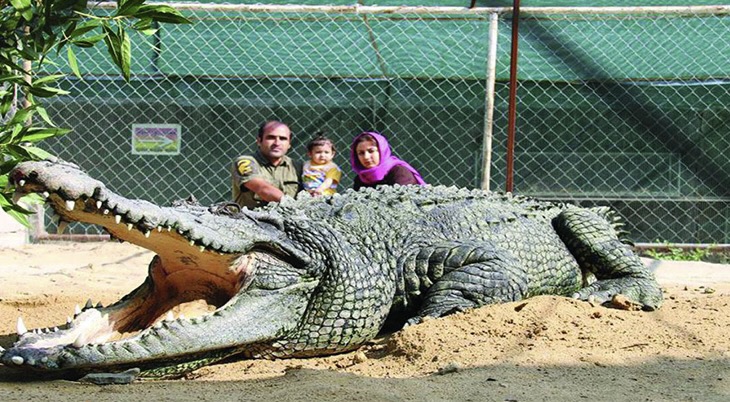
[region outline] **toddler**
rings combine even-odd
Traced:
[[[302,181],[304,189],[309,192],[312,196],[329,195],[334,195],[337,191],[337,186],[341,178],[341,170],[332,160],[335,154],[335,148],[332,140],[322,135],[319,135],[307,144],[307,153],[309,160],[303,165]]]

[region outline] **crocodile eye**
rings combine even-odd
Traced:
[[[356,206],[351,203],[347,203],[342,206],[336,213],[335,215],[340,218],[347,221],[353,221],[356,217]]]
[[[211,206],[208,210],[212,213],[217,215],[234,216],[240,213],[241,208],[238,204],[230,202],[223,202]]]

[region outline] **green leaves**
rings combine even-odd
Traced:
[[[117,27],[116,33],[109,24],[105,20],[102,25],[103,30],[106,36],[104,38],[108,51],[112,60],[119,68],[126,81],[128,81],[131,74],[130,70],[131,64],[131,47],[129,39],[125,31],[121,27]]]
[[[128,17],[140,20],[129,28],[147,35],[154,35],[158,30],[151,27],[153,21],[179,24],[191,22],[178,11],[168,5],[144,5],[144,0],[119,0],[115,17]],[[105,35],[103,38],[112,61],[117,65],[124,78],[128,81],[131,75],[131,44],[128,34],[122,25],[116,25],[116,31],[107,20],[103,20],[101,26]]]
[[[57,88],[45,84],[57,81],[60,78],[65,76],[61,74],[57,74],[43,77],[35,80],[27,87],[27,92],[40,97],[50,97],[58,95],[65,95],[70,92]]]
[[[125,16],[134,17],[139,10],[140,6],[144,3],[145,0],[118,0],[118,6],[116,14],[118,16]]]
[[[36,150],[26,151],[13,148],[16,145],[30,143],[34,143],[47,138],[63,135],[71,131],[65,128],[34,126],[27,124],[31,119],[35,111],[42,116],[43,120],[50,125],[50,120],[44,108],[38,107],[31,107],[18,111],[9,123],[3,125],[0,131],[0,149],[4,150],[3,154],[12,154],[15,152],[14,156],[22,158],[31,154],[38,154]]]
[[[31,7],[31,0],[10,0],[11,5],[17,10],[26,21],[31,21],[33,17],[33,11]]]
[[[67,44],[70,43],[80,47],[92,47],[97,42],[103,39],[104,35],[100,34],[88,37],[81,37],[84,35],[94,30],[98,29],[101,25],[101,21],[96,19],[92,19],[79,24],[78,25],[76,20],[69,23],[65,30],[62,38],[57,47],[57,53]]]
[[[37,147],[33,146],[9,145],[8,150],[10,154],[15,156],[19,159],[24,160],[43,160],[53,155]]]
[[[8,195],[0,192],[0,206],[8,215],[12,217],[18,222],[22,224],[26,227],[30,227],[30,224],[28,220],[28,215],[32,214],[32,211],[29,211],[16,204],[14,204]],[[7,183],[7,175],[2,175],[0,179],[4,178]],[[3,180],[0,180],[1,183]]]
[[[0,207],[18,220],[27,224],[24,214],[30,213],[13,203],[7,187],[9,172],[18,162],[48,158],[50,154],[35,145],[45,139],[70,133],[69,129],[56,127],[38,100],[69,94],[57,84],[64,74],[36,75],[43,65],[54,65],[48,56],[55,49],[57,56],[66,46],[66,57],[71,70],[76,77],[83,78],[75,48],[90,48],[103,41],[113,62],[127,81],[131,78],[131,41],[129,33],[140,33],[144,35],[155,35],[159,29],[156,23],[191,23],[172,7],[165,5],[147,5],[144,0],[117,0],[118,7],[112,12],[90,13],[87,8],[87,0],[0,0]],[[40,116],[40,125],[32,120]],[[31,61],[29,68],[24,64],[24,60]]]
[[[52,2],[52,11],[59,11],[70,10],[79,11],[83,10],[87,8],[87,0],[58,0]]]
[[[95,46],[97,42],[98,42],[104,39],[106,35],[104,34],[100,34],[91,36],[85,38],[75,39],[73,42],[74,45],[83,48],[89,48]]]
[[[191,21],[184,17],[178,10],[166,5],[142,5],[133,16],[136,18],[143,19],[148,18],[158,22],[178,24],[191,23]]]
[[[78,63],[74,52],[72,47],[68,47],[67,50],[67,56],[70,68],[71,68],[74,75],[78,77],[78,78],[82,78],[78,65]]]

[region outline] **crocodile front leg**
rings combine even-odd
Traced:
[[[520,262],[508,251],[491,244],[477,244],[449,242],[420,250],[404,260],[405,286],[407,288],[409,303],[421,304],[415,316],[406,321],[408,325],[419,323],[426,317],[439,317],[483,305],[524,299],[529,293],[528,276]]]

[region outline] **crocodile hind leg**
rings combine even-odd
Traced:
[[[613,224],[608,221],[612,213],[606,208],[582,209],[572,208],[564,211],[553,220],[553,226],[561,239],[575,258],[582,269],[595,275],[596,281],[588,285],[575,294],[574,297],[583,300],[593,299],[601,303],[610,302],[614,296],[622,294],[634,303],[638,304],[645,310],[654,310],[660,307],[662,300],[662,292],[653,275],[629,246],[621,241]]]
[[[483,305],[524,299],[528,292],[527,276],[521,265],[508,251],[487,245],[449,243],[422,249],[406,263],[416,269],[406,269],[406,283],[410,282],[408,276],[410,272],[412,286],[416,277],[421,286],[415,286],[418,297],[410,296],[411,300],[420,300],[420,307],[416,315],[407,321],[407,325],[418,323],[426,317],[439,317]]]

